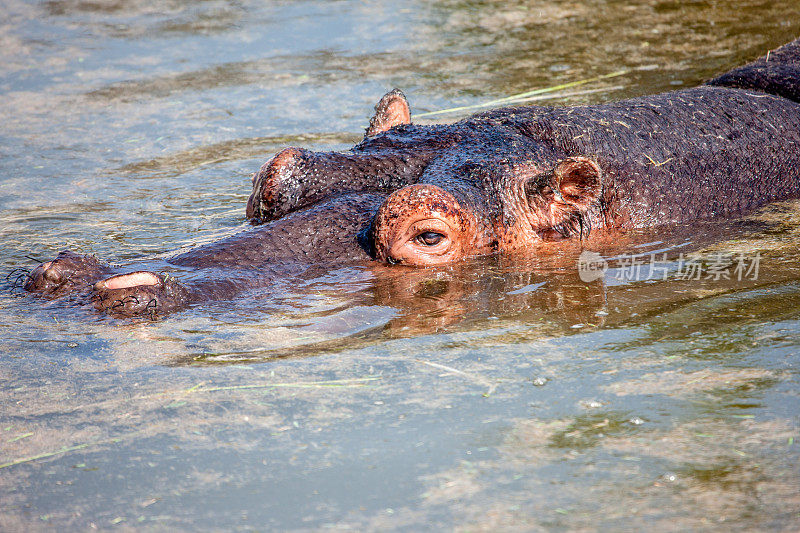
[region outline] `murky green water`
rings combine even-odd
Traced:
[[[0,7],[0,269],[10,275],[0,295],[0,527],[3,531],[112,529],[603,530],[797,530],[800,526],[800,203],[781,204],[751,220],[629,234],[611,246],[594,246],[611,266],[600,280],[582,282],[576,265],[580,247],[565,247],[546,257],[480,259],[437,270],[351,267],[300,279],[246,299],[198,307],[157,322],[113,320],[83,308],[37,299],[12,289],[14,268],[32,266],[66,248],[119,261],[191,247],[241,229],[251,172],[286,144],[337,150],[358,140],[377,98],[396,85],[406,91],[417,114],[624,70],[629,73],[575,89],[554,103],[597,102],[689,86],[800,35],[800,5],[793,1],[494,2],[490,1],[395,2],[70,0],[42,2],[4,1]]]

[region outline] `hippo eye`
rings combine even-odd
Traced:
[[[418,235],[415,239],[418,243],[427,246],[434,246],[439,243],[444,239],[444,235],[440,233],[430,231],[426,231]]]

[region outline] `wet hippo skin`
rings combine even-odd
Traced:
[[[248,290],[271,285],[280,279],[304,273],[311,269],[330,269],[339,265],[364,263],[371,260],[368,232],[373,214],[386,196],[367,193],[352,193],[334,197],[289,214],[282,218],[163,260],[142,261],[114,268],[99,261],[94,257],[63,251],[53,260],[39,265],[27,277],[25,289],[50,298],[76,294],[92,302],[96,308],[120,316],[141,315],[155,317],[195,303],[229,298]]]
[[[65,252],[31,272],[25,286],[30,291],[56,296],[79,290],[88,291],[97,307],[119,315],[159,315],[192,303],[230,297],[246,289],[270,284],[261,272],[276,265],[322,265],[371,260],[419,266],[434,265],[473,256],[532,249],[558,240],[587,238],[593,229],[608,233],[619,229],[740,215],[777,200],[800,196],[800,39],[698,87],[594,106],[505,108],[482,113],[450,125],[414,126],[405,96],[396,89],[381,99],[363,141],[346,153],[318,153],[296,148],[283,149],[255,175],[246,213],[256,228],[158,263],[146,262],[115,270],[91,257]],[[164,267],[178,270],[170,276],[156,272]]]
[[[378,211],[372,229],[375,257],[383,262],[425,265],[453,261],[463,257],[524,249],[543,242],[585,236],[592,228],[615,229],[739,215],[776,200],[800,196],[800,126],[800,41],[794,41],[753,63],[740,67],[699,87],[600,105],[557,108],[532,106],[491,110],[450,125],[418,126],[408,124],[407,102],[398,90],[383,98],[364,140],[347,153],[315,153],[289,147],[263,166],[256,178],[246,214],[255,221],[275,219],[299,207],[344,190],[372,190],[391,194]]]

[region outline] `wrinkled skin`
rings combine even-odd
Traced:
[[[245,290],[271,284],[290,271],[372,259],[391,264],[435,265],[473,256],[538,249],[556,240],[587,238],[593,228],[608,236],[618,229],[745,214],[769,202],[800,196],[800,39],[751,64],[741,67],[697,88],[598,105],[563,108],[533,107],[498,109],[450,125],[414,126],[404,95],[395,89],[380,100],[363,142],[346,153],[318,153],[288,147],[264,165],[255,176],[246,214],[258,227],[161,262],[145,262],[117,270],[92,258],[66,252],[34,269],[24,288],[50,296],[83,291],[89,294],[97,307],[115,314],[156,316],[193,303],[230,297]]]
[[[551,241],[585,237],[592,228],[608,230],[740,215],[775,200],[800,197],[800,39],[751,64],[741,67],[697,88],[598,105],[562,108],[528,107],[497,109],[447,126],[412,126],[403,94],[393,90],[380,103],[365,140],[347,153],[314,153],[291,147],[281,152],[258,172],[246,214],[255,221],[271,220],[341,190],[371,190],[390,194],[378,211],[372,226],[373,254],[380,261],[421,266],[450,262],[469,256],[526,250]]]

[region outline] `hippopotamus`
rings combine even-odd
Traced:
[[[430,266],[482,255],[538,251],[566,240],[580,240],[646,226],[743,215],[767,203],[800,196],[800,38],[748,64],[693,88],[596,105],[561,107],[524,106],[491,110],[448,125],[412,125],[409,104],[401,91],[395,89],[380,100],[362,142],[346,152],[317,153],[294,147],[283,149],[256,173],[245,213],[255,227],[227,239],[157,263],[134,264],[117,271],[90,257],[66,252],[34,269],[25,285],[27,290],[58,294],[72,287],[90,287],[96,306],[122,314],[163,313],[195,302],[224,297],[265,282],[259,272],[277,264],[325,265],[343,261],[367,261],[414,266]],[[169,275],[155,272],[159,268],[175,271]]]
[[[118,316],[144,315],[153,318],[195,303],[229,298],[248,290],[262,288],[279,282],[283,279],[323,272],[341,265],[350,265],[371,260],[367,240],[372,216],[386,196],[368,193],[351,193],[341,195],[293,212],[281,218],[168,258],[139,261],[125,266],[113,267],[92,256],[63,251],[54,259],[38,266],[25,276],[24,289],[52,298],[68,295],[79,295],[78,301],[89,299],[96,308]]]

